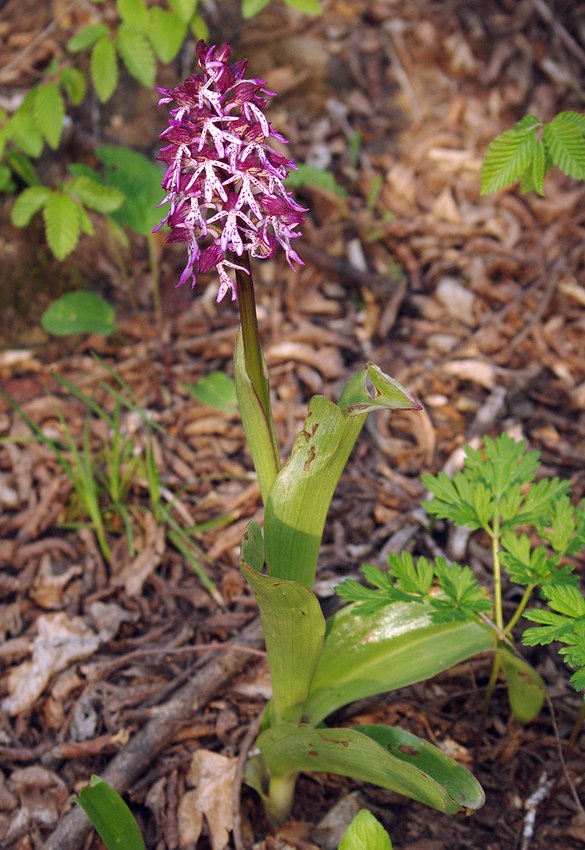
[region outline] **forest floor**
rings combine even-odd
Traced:
[[[301,187],[297,196],[311,210],[297,249],[307,264],[296,275],[279,259],[257,270],[260,328],[272,382],[277,430],[286,457],[314,392],[334,398],[349,375],[371,360],[406,386],[424,404],[423,412],[371,416],[339,485],[325,531],[316,589],[328,614],[337,604],[332,588],[343,577],[358,577],[362,562],[384,564],[388,552],[443,553],[471,566],[480,580],[490,583],[488,542],[476,534],[458,539],[440,526],[431,534],[419,506],[425,495],[421,473],[461,466],[463,444],[505,430],[541,452],[543,475],[569,478],[575,500],[585,496],[585,188],[553,171],[546,181],[546,197],[522,196],[517,189],[479,197],[481,158],[490,140],[529,112],[549,121],[560,109],[584,109],[585,4],[543,1],[489,0],[323,0],[324,15],[309,19],[275,2],[245,23],[234,0],[202,6],[214,42],[232,41],[236,57],[249,57],[251,72],[280,94],[269,107],[270,121],[289,138],[293,158],[331,172],[334,187]],[[133,395],[133,409],[123,408],[121,428],[139,454],[147,449],[144,410],[156,425],[150,432],[167,511],[178,526],[195,529],[198,562],[218,589],[211,595],[150,506],[146,480],[134,480],[127,495],[128,527],[116,516],[105,517],[110,559],[104,558],[67,474],[47,447],[34,440],[22,416],[0,401],[0,480],[0,845],[7,850],[39,849],[59,825],[61,850],[100,845],[69,813],[71,797],[94,773],[117,778],[144,830],[148,848],[190,847],[179,810],[202,765],[215,792],[197,848],[211,848],[208,824],[215,818],[215,848],[232,815],[230,794],[238,755],[271,690],[255,623],[256,605],[238,569],[238,543],[248,521],[262,518],[260,497],[237,412],[204,406],[186,388],[216,369],[229,372],[238,319],[234,303],[215,304],[216,282],[211,278],[195,290],[174,288],[184,262],[184,247],[159,243],[164,323],[154,321],[146,240],[134,239],[125,258],[101,230],[61,265],[48,256],[40,226],[15,232],[6,204],[0,211],[3,282],[0,298],[0,381],[46,436],[63,440],[61,415],[80,446],[88,408],[52,376],[53,371],[111,410],[112,368]],[[582,704],[553,649],[528,653],[550,688],[551,703],[526,727],[511,719],[503,687],[498,688],[479,741],[476,736],[491,659],[480,657],[431,681],[356,705],[343,721],[395,723],[434,742],[473,768],[488,797],[484,807],[468,819],[442,815],[391,793],[327,774],[301,778],[292,818],[272,832],[252,791],[243,791],[240,830],[244,847],[270,850],[334,848],[354,806],[367,806],[389,827],[396,850],[566,850],[585,846],[583,734],[570,738]],[[63,15],[64,3],[9,2],[0,13],[8,76],[0,77],[3,97],[26,86],[83,22],[84,4]],[[153,94],[128,79],[109,105],[76,117],[65,150],[66,158],[92,161],[92,144],[124,144],[154,156],[165,120]],[[40,328],[41,313],[55,297],[71,287],[93,288],[117,306],[118,330],[110,337],[49,338]],[[148,723],[177,708],[177,692],[209,675],[184,695],[176,724],[159,734]],[[99,470],[109,429],[94,415],[88,428]],[[193,67],[192,52],[161,74],[160,85],[177,84]],[[538,807],[531,832],[528,800],[547,779],[555,785]],[[67,163],[49,155],[44,162],[47,179],[62,177]]]

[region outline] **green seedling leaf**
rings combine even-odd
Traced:
[[[347,829],[339,845],[338,850],[392,850],[392,844],[389,835],[380,822],[366,809],[362,809],[353,819]]]
[[[149,10],[148,29],[148,35],[155,52],[161,62],[169,64],[178,54],[186,35],[187,25],[180,14],[168,11],[156,6]]]
[[[477,654],[495,649],[496,633],[478,622],[432,623],[430,605],[397,602],[365,617],[354,615],[352,604],[345,607],[328,620],[324,645],[305,705],[304,716],[310,724],[316,725],[333,712],[345,705],[360,699],[395,690],[429,678]]]
[[[101,23],[97,24],[91,24],[78,31],[67,43],[67,49],[72,53],[76,53],[91,47],[101,39],[109,36],[109,28],[104,24]]]
[[[53,192],[46,186],[34,186],[25,189],[16,199],[11,212],[11,221],[14,226],[19,227],[23,227],[27,226],[34,215],[41,210]]]
[[[473,811],[483,805],[485,798],[480,785],[470,773],[436,748],[413,735],[400,730],[371,726],[354,729],[300,727],[289,724],[281,724],[263,732],[256,741],[268,770],[273,777],[298,772],[324,772],[351,777],[360,781],[365,781],[396,792],[443,812],[451,814]]]
[[[50,249],[58,260],[62,260],[72,252],[78,243],[80,232],[80,206],[64,192],[51,192],[43,207],[43,214],[47,241]]]
[[[34,116],[38,126],[47,142],[52,149],[56,149],[59,144],[64,126],[65,108],[62,96],[58,86],[54,83],[48,83],[38,87],[35,91],[33,110]]]
[[[235,383],[224,371],[214,371],[193,384],[184,385],[186,390],[203,404],[231,414],[237,413],[238,405]]]
[[[308,187],[320,188],[340,197],[346,197],[347,193],[345,189],[337,183],[333,174],[325,170],[309,165],[300,163],[289,175],[285,181],[285,185],[290,188]]]
[[[91,178],[92,177],[82,175],[69,182],[65,187],[68,192],[77,196],[85,205],[102,213],[110,213],[115,211],[121,206],[125,199],[124,193],[114,187],[105,186],[100,182]]]
[[[124,64],[131,75],[143,85],[150,88],[154,86],[156,71],[156,62],[154,52],[150,42],[144,33],[125,23],[121,23],[118,28],[116,36],[116,43]]]
[[[496,137],[487,148],[481,174],[481,194],[486,195],[505,188],[520,179],[534,159],[537,143],[536,134],[533,126],[519,130],[515,128],[505,132]]]
[[[116,50],[113,42],[107,35],[96,41],[93,47],[90,64],[90,70],[92,82],[99,100],[103,103],[107,102],[113,94],[118,84],[119,74]]]
[[[246,19],[253,17],[256,15],[268,4],[269,0],[242,0],[242,16]]]
[[[505,675],[510,707],[515,718],[522,723],[531,723],[540,712],[546,697],[546,686],[540,676],[527,662],[506,646],[502,646],[499,651],[501,659],[502,669]]]
[[[51,304],[44,313],[41,320],[42,326],[46,332],[57,336],[64,336],[80,333],[97,333],[107,336],[116,329],[114,309],[105,300],[95,293],[91,292],[80,291],[65,294]]]
[[[129,808],[119,794],[110,786],[99,777],[94,775],[89,786],[81,790],[79,796],[75,798],[75,802],[84,810],[108,850],[145,850],[144,841],[139,827]]]
[[[585,180],[585,137],[582,129],[573,117],[567,119],[567,113],[560,113],[548,124],[543,128],[543,139],[552,158],[553,163],[559,167],[564,173],[574,178]],[[569,113],[574,116],[579,113]]]
[[[87,88],[87,84],[85,76],[80,70],[72,67],[64,67],[60,73],[60,81],[69,99],[74,106],[80,105],[83,101],[85,97]]]
[[[241,567],[244,575],[254,591],[260,611],[270,669],[273,693],[271,706],[273,723],[299,722],[303,713],[303,707],[313,673],[320,655],[325,629],[325,621],[316,596],[301,584],[260,574],[242,560]]]

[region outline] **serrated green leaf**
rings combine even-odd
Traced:
[[[92,236],[94,235],[94,228],[91,220],[87,212],[83,206],[79,205],[78,209],[80,214],[80,227],[82,232],[87,235]]]
[[[585,617],[585,600],[577,587],[560,585],[553,587],[545,588],[543,592],[551,608],[559,613],[575,619]]]
[[[80,176],[66,184],[65,188],[68,193],[76,195],[85,205],[102,213],[110,213],[118,209],[125,200],[125,195],[118,189],[114,187],[104,185],[88,176]]]
[[[92,776],[90,786],[82,789],[78,797],[74,798],[75,802],[82,807],[108,850],[145,850],[144,842],[138,825],[129,808],[117,792],[97,776]]]
[[[116,327],[114,310],[109,303],[95,293],[87,291],[68,292],[49,305],[42,317],[42,326],[46,332],[58,336],[65,336],[81,333],[96,333],[106,336],[110,335]]]
[[[117,28],[116,41],[120,55],[129,73],[143,85],[147,87],[154,87],[156,72],[156,64],[154,52],[149,40],[144,34],[124,22]]]
[[[160,212],[158,208],[164,194],[161,185],[162,174],[159,166],[140,153],[124,147],[114,146],[99,146],[95,152],[104,166],[105,174],[104,182],[108,185],[114,186],[124,193],[126,199],[123,204],[112,216],[117,223],[130,228],[141,235],[149,236],[153,228],[160,220]]]
[[[243,18],[247,19],[255,16],[267,5],[270,0],[242,0],[242,14]]]
[[[67,49],[72,53],[76,53],[91,47],[102,38],[109,36],[109,28],[102,22],[97,24],[91,24],[78,31],[67,43]]]
[[[299,11],[309,15],[314,15],[321,14],[322,10],[319,0],[285,0],[288,6]]]
[[[560,113],[558,117],[562,119],[564,122],[568,122],[573,124],[579,129],[581,133],[585,134],[585,115],[574,111],[564,111]]]
[[[545,150],[543,142],[537,139],[537,143],[532,164],[532,180],[533,188],[540,196],[544,196],[545,160]]]
[[[45,231],[49,247],[56,258],[61,261],[72,252],[78,243],[80,232],[80,216],[79,205],[64,192],[51,192],[43,207],[43,214],[45,225]]]
[[[531,114],[528,114],[515,124],[513,129],[516,131],[520,131],[528,129],[533,128],[542,123],[539,118]]]
[[[15,184],[12,178],[12,172],[10,168],[4,163],[0,163],[0,192],[12,192],[15,188]]]
[[[362,809],[353,819],[347,829],[339,845],[338,850],[393,850],[390,837],[380,822],[366,809]]]
[[[487,148],[481,174],[481,194],[485,195],[501,190],[517,181],[532,162],[537,143],[535,131],[532,127],[521,131],[514,129],[505,132],[496,137]]]
[[[28,157],[23,152],[12,150],[6,155],[6,160],[12,171],[20,177],[24,182],[30,186],[37,186],[42,184],[34,166]]]
[[[31,112],[21,107],[14,115],[6,127],[6,132],[7,138],[13,139],[20,149],[27,155],[33,158],[38,158],[42,152],[44,144],[42,135]]]
[[[11,223],[17,227],[24,227],[28,225],[31,219],[44,205],[52,193],[50,188],[43,186],[33,186],[25,189],[16,199],[11,212]]]
[[[148,35],[155,52],[160,61],[164,63],[169,63],[176,57],[183,43],[187,30],[187,25],[179,14],[167,11],[155,5],[149,12],[149,20]]]
[[[149,23],[149,17],[147,8],[144,0],[117,0],[117,10],[122,21],[137,30],[144,32],[148,31]]]
[[[551,155],[554,164],[570,177],[585,180],[585,138],[581,129],[571,119],[567,119],[562,112],[543,128],[543,138]]]
[[[198,5],[198,0],[169,0],[169,5],[171,9],[177,13],[187,25],[192,20]]]
[[[60,75],[60,80],[66,92],[67,96],[73,105],[77,106],[81,104],[86,96],[87,84],[85,76],[80,70],[72,67],[66,67],[61,70]]]
[[[90,69],[92,82],[99,100],[103,103],[107,102],[111,97],[115,90],[118,83],[119,72],[115,47],[113,41],[108,37],[104,37],[97,41],[94,45],[91,56]]]

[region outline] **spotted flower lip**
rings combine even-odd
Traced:
[[[168,212],[155,230],[167,224],[171,231],[166,238],[170,242],[188,242],[188,261],[178,283],[195,285],[199,274],[216,269],[220,283],[217,300],[222,300],[229,290],[233,301],[237,296],[237,288],[227,269],[248,269],[237,260],[246,253],[259,259],[269,259],[282,247],[290,267],[304,264],[290,243],[301,235],[298,229],[307,210],[298,204],[284,186],[284,181],[295,163],[268,144],[270,138],[286,145],[287,140],[272,128],[264,113],[268,98],[276,94],[267,88],[264,80],[243,78],[249,63],[245,60],[230,64],[231,48],[229,44],[209,46],[200,40],[197,46],[198,63],[202,73],[189,76],[183,84],[173,89],[159,88],[159,106],[174,103],[167,127],[161,135],[164,144],[157,158],[168,165],[161,185],[168,192],[161,205],[170,203]]]

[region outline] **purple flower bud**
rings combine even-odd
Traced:
[[[168,165],[162,184],[168,194],[163,203],[170,202],[169,210],[156,230],[166,223],[171,229],[167,242],[188,242],[188,261],[177,285],[191,281],[192,288],[197,283],[197,274],[216,269],[220,282],[218,302],[231,290],[232,300],[237,297],[236,285],[226,269],[247,269],[233,261],[245,253],[261,259],[271,258],[279,246],[283,248],[289,265],[303,264],[290,242],[301,235],[297,230],[307,210],[300,206],[286,189],[283,182],[295,164],[266,143],[271,137],[285,144],[287,140],[273,129],[263,112],[269,97],[274,95],[261,79],[244,79],[248,61],[229,63],[231,48],[229,44],[208,47],[203,40],[197,44],[198,63],[202,71],[187,78],[182,85],[170,90],[159,88],[159,105],[173,103],[168,126],[160,136],[165,144],[157,158]]]

